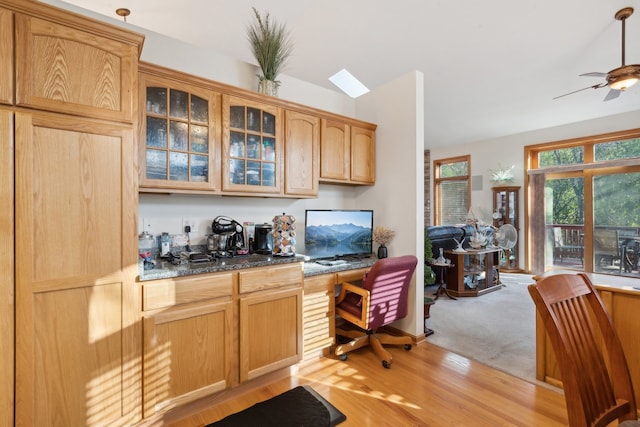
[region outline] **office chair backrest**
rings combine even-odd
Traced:
[[[627,363],[621,344],[609,315],[600,297],[588,277],[582,274],[558,274],[549,276],[527,287],[543,321],[553,347],[560,369],[565,396],[570,426],[605,426],[615,419],[624,420],[637,420],[636,402]]]
[[[397,257],[387,258],[376,261],[364,277],[362,286],[370,292],[368,323],[367,329],[374,330],[381,326],[386,325],[394,321],[404,318],[407,314],[409,285],[417,264],[417,258],[411,254]]]

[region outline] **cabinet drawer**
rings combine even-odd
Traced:
[[[303,281],[303,272],[301,263],[292,264],[248,270],[239,272],[239,293],[245,293],[252,292],[296,284],[301,285]]]
[[[329,274],[325,274],[311,277],[304,279],[304,295],[323,291],[333,291],[335,284],[335,277],[333,273]]]
[[[143,310],[151,310],[181,304],[226,296],[231,296],[233,292],[234,273],[220,273],[220,274],[174,279],[161,280],[148,282],[143,284]]]

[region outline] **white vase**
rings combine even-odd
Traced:
[[[278,84],[274,81],[265,79],[261,79],[258,83],[258,92],[267,95],[275,97],[279,96],[278,95]]]

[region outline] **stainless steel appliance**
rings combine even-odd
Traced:
[[[261,224],[255,224],[255,231],[254,252],[261,254],[272,254],[273,248],[272,225],[267,223]]]

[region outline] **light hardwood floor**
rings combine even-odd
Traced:
[[[308,384],[346,415],[348,419],[339,426],[493,426],[541,426],[550,427],[568,425],[563,393],[559,391],[530,383],[428,343],[423,342],[408,352],[400,347],[390,349],[395,361],[390,369],[384,369],[371,350],[365,348],[349,354],[349,359],[344,363],[330,356],[301,365],[291,373],[283,373],[241,395],[232,390],[212,401],[203,401],[171,413],[149,425],[184,427],[203,426],[302,384]]]

